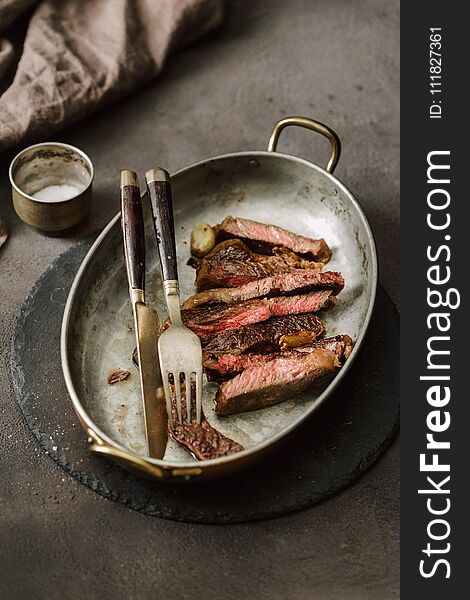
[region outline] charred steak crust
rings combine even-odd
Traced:
[[[171,437],[184,446],[199,460],[209,460],[232,454],[244,450],[243,446],[223,434],[213,427],[207,420],[203,413],[201,417],[201,423],[195,422],[195,414],[192,414],[190,423],[186,419],[186,390],[184,382],[181,387],[182,395],[181,400],[182,408],[183,422],[178,421],[175,392],[174,387],[171,383],[170,388],[172,399],[172,414],[175,428],[171,429],[169,422],[168,429]],[[192,394],[195,398],[195,385],[193,382],[192,387]]]
[[[243,450],[243,446],[219,432],[203,417],[200,424],[194,423],[175,423],[174,430],[170,431],[171,436],[178,442],[183,445],[199,460],[208,460],[225,456],[230,455]]]
[[[236,239],[230,239],[216,245],[213,250],[196,264],[196,287],[199,291],[215,288],[221,288],[236,287],[253,281],[282,273],[286,273],[302,269],[317,269],[323,265],[300,258],[290,252],[282,252],[278,254],[267,256],[252,252],[243,241]]]
[[[320,290],[331,290],[335,296],[344,288],[344,279],[340,273],[328,271],[320,272],[313,270],[298,270],[291,272],[275,275],[252,281],[240,286],[232,288],[218,288],[206,290],[192,296],[186,300],[182,306],[183,310],[197,308],[204,305],[221,303],[229,304],[258,298],[297,294]]]
[[[263,364],[247,369],[232,379],[224,382],[220,385],[215,400],[215,409],[217,415],[226,415],[265,408],[287,400],[334,375],[341,365],[340,357],[335,351],[324,348],[318,348],[309,353],[291,353],[287,356],[281,356]]]
[[[324,333],[324,326],[320,318],[313,314],[304,314],[302,315],[290,315],[282,317],[275,317],[264,322],[247,325],[233,331],[225,331],[214,336],[203,344],[203,349],[206,355],[213,354],[232,353],[239,354],[251,352],[264,353],[275,352],[279,350],[279,341],[284,335],[308,331],[316,338]]]
[[[297,353],[309,353],[315,349],[321,348],[331,350],[335,352],[341,365],[349,358],[354,346],[351,336],[344,334],[334,336],[321,339],[309,345],[294,347],[296,348],[291,349]]]
[[[240,238],[257,244],[261,249],[265,246],[270,247],[284,247],[298,254],[306,255],[325,264],[330,259],[331,251],[324,239],[313,239],[293,233],[277,226],[260,223],[252,220],[227,216],[220,225],[215,226],[217,239]]]
[[[332,294],[332,290],[322,290],[303,295],[256,299],[229,305],[204,306],[193,309],[182,310],[182,318],[184,323],[203,339],[223,331],[234,330],[250,324],[265,321],[273,317],[316,312],[322,310],[326,310],[334,304],[336,299]]]
[[[224,354],[217,356],[206,356],[204,362],[204,369],[209,381],[214,381],[221,382],[232,378],[247,369],[261,365],[280,357],[294,357],[301,353],[310,353],[317,349],[322,348],[334,351],[338,356],[340,362],[344,362],[349,356],[353,347],[352,339],[346,335],[337,335],[337,336],[321,339],[307,346],[298,347],[284,352],[278,352],[267,354],[243,354],[239,355],[229,354]]]

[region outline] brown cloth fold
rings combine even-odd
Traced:
[[[24,11],[35,7],[29,22],[24,43],[13,80],[0,97],[0,151],[28,139],[49,136],[62,127],[89,114],[99,107],[114,100],[156,76],[161,69],[169,51],[195,39],[212,29],[221,21],[223,9],[222,0],[41,0],[0,0],[0,89],[5,89],[2,80],[14,64],[15,52],[8,40],[8,25]]]

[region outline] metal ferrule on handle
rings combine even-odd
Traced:
[[[179,285],[178,280],[167,280],[163,282],[165,298],[168,310],[169,317],[172,324],[177,325],[182,325],[183,323],[181,318],[180,297]]]
[[[133,306],[134,307],[136,303],[145,303],[145,294],[144,290],[136,288],[130,288],[130,296],[131,302]]]

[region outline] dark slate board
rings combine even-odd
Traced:
[[[47,454],[68,473],[101,495],[149,515],[182,521],[206,523],[242,522],[278,516],[316,503],[339,491],[363,474],[385,450],[397,429],[399,410],[399,320],[397,310],[383,288],[379,287],[375,311],[366,341],[352,369],[336,392],[313,417],[263,460],[239,473],[215,481],[172,486],[141,479],[105,460],[89,454],[85,435],[74,413],[63,381],[60,358],[60,333],[63,310],[70,285],[79,265],[93,240],[85,240],[62,254],[38,280],[21,310],[14,335],[11,370],[18,401],[28,425]]]

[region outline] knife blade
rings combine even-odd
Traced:
[[[145,303],[145,235],[143,214],[138,179],[135,172],[124,169],[121,173],[121,219],[123,235],[125,262],[133,311],[142,399],[147,443],[149,456],[155,458],[163,458],[168,438],[168,419],[160,369],[158,351],[159,320],[156,312]]]

